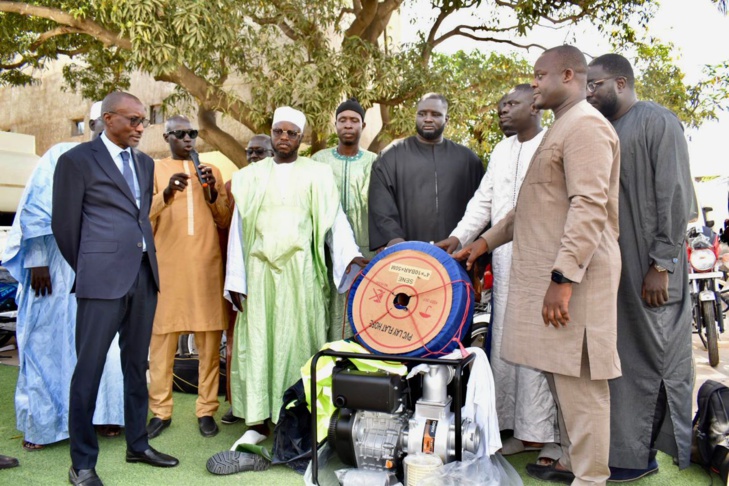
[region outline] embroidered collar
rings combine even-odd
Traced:
[[[357,154],[353,156],[346,156],[339,153],[336,147],[332,149],[332,152],[334,157],[339,160],[348,161],[355,161],[360,159],[363,155],[363,150],[359,149]]]

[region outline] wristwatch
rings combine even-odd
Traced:
[[[655,270],[660,273],[665,272],[667,272],[667,269],[661,266],[657,263],[654,261],[652,265]]]
[[[569,278],[564,277],[562,273],[558,271],[552,271],[551,276],[551,281],[560,284],[572,283],[574,282],[568,279]]]

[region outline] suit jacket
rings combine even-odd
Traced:
[[[133,151],[133,159],[140,190],[141,207],[137,208],[136,199],[100,137],[92,141],[81,144],[62,155],[58,162],[54,175],[52,214],[52,229],[62,255],[76,273],[74,288],[77,298],[114,299],[124,296],[133,285],[138,274],[142,259],[144,241],[156,284],[159,290],[159,280],[153,233],[149,217],[150,206],[152,201],[154,164],[153,160],[143,152]]]
[[[545,135],[531,162],[514,208],[504,219],[483,235],[491,250],[513,238],[513,258],[501,353],[506,360],[550,372],[571,376],[580,376],[583,339],[587,339],[591,379],[608,379],[620,376],[621,370],[617,349],[617,292],[621,270],[618,215],[620,159],[619,140],[611,124],[594,108],[583,100],[558,119]],[[554,269],[574,282],[569,307],[571,321],[564,327],[545,326],[542,317],[543,300]]]

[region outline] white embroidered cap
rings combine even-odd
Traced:
[[[280,107],[275,110],[273,120],[273,125],[277,124],[276,123],[284,121],[289,122],[295,125],[303,132],[306,122],[306,117],[304,113],[300,111],[287,106],[283,106],[285,107]]]
[[[101,111],[102,102],[98,101],[100,102],[96,102],[91,106],[89,114],[89,120],[95,120],[101,117],[102,114]]]

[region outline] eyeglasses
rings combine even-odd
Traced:
[[[606,81],[608,80],[617,78],[622,76],[614,76],[588,82],[586,86],[588,92],[590,93],[594,93],[598,88],[601,85]]]
[[[114,114],[122,117],[127,119],[132,127],[135,128],[141,124],[145,128],[149,126],[150,120],[146,118],[132,117],[127,116],[113,111],[109,111],[108,113]]]
[[[295,138],[299,136],[300,132],[292,130],[284,130],[279,128],[276,128],[272,129],[272,134],[277,137],[281,137],[285,132],[287,134],[288,138]]]
[[[262,155],[268,151],[268,149],[262,148],[247,148],[246,151],[246,155],[250,157],[251,156],[255,154],[256,155]]]
[[[198,130],[192,129],[187,130],[172,130],[165,133],[168,135],[173,134],[176,138],[181,140],[187,135],[192,139],[196,139],[199,133]]]

